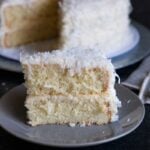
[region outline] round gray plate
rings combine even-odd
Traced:
[[[88,127],[81,127],[77,126],[72,128],[66,125],[43,125],[35,127],[32,127],[26,124],[26,111],[24,107],[24,103],[26,95],[26,91],[25,86],[21,85],[8,92],[0,101],[0,124],[5,130],[19,138],[23,139],[27,141],[43,145],[51,146],[64,147],[74,147],[87,146],[99,144],[108,142],[117,139],[126,135],[130,133],[138,127],[141,123],[144,117],[145,112],[144,105],[140,101],[136,95],[126,88],[120,85],[116,85],[117,94],[122,103],[122,107],[119,110],[119,121],[104,125],[99,126],[95,125]]]
[[[135,63],[139,61],[149,54],[150,52],[150,41],[149,43],[150,35],[150,31],[142,25],[139,24],[135,22],[133,22],[132,25],[136,27],[139,32],[140,36],[140,40],[137,46],[133,49],[126,53],[113,58],[112,57],[112,62],[114,65],[116,69],[120,69],[126,67]],[[3,57],[4,56],[0,56],[0,68],[7,70],[18,72],[20,72],[22,71],[20,63],[17,61],[16,61]]]

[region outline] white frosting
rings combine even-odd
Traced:
[[[108,59],[103,55],[99,49],[84,49],[72,48],[74,49],[66,50],[62,50],[64,51],[59,50],[51,52],[39,53],[32,54],[22,53],[21,56],[21,62],[24,64],[57,64],[61,66],[63,68],[68,68],[70,72],[70,73],[74,74],[76,72],[81,72],[79,71],[83,68],[90,68],[103,67],[113,72],[115,72],[114,69],[113,65],[112,65],[110,60],[106,60]]]
[[[133,37],[131,33],[131,31],[129,27],[130,22],[129,18],[129,14],[131,10],[130,0],[64,0],[61,4],[62,11],[63,17],[62,23],[64,24],[63,29],[61,34],[63,43],[63,48],[81,47],[85,49],[87,48],[96,46],[104,51],[111,51],[115,49],[124,43],[128,43],[132,38]]]

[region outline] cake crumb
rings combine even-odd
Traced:
[[[70,123],[69,126],[71,127],[75,127],[77,125],[74,123]]]
[[[128,100],[127,103],[128,104],[132,101],[130,100]]]
[[[129,119],[128,117],[127,122],[130,122],[130,118]]]

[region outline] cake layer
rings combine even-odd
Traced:
[[[132,34],[130,32],[130,23],[129,14],[131,11],[131,7],[130,0],[76,0],[63,0],[61,4],[62,23],[61,38],[61,48],[68,49],[69,49],[73,47],[79,47],[85,49],[91,47],[91,48],[95,47],[95,46],[104,51],[104,53],[107,51],[111,51],[116,49],[117,45],[121,45],[124,43],[128,43],[129,41],[130,40],[127,40],[132,38]]]
[[[30,26],[27,26],[21,29],[11,31],[7,31],[2,34],[1,37],[1,42],[2,46],[7,47],[17,46],[31,42],[38,41],[50,38],[54,37],[53,38],[58,36],[58,32],[55,31],[58,31],[57,20],[57,18],[49,19],[44,19],[46,18],[40,20],[44,22],[35,23],[37,22],[31,22]]]
[[[109,76],[110,76],[108,71],[104,68],[98,69],[100,68],[95,68],[88,70],[84,69],[79,73],[81,74],[70,75],[70,74],[67,68],[65,69],[57,65],[49,65],[45,64],[41,66],[39,65],[33,65],[27,66],[29,65],[24,66],[25,73],[29,72],[29,68],[30,70],[30,75],[27,76],[27,82],[26,82],[28,89],[28,94],[33,95],[43,95],[47,94],[54,95],[62,95],[60,94],[69,95],[76,95],[81,94],[85,95],[94,94],[99,94],[107,92],[109,89],[109,84],[110,80]]]
[[[6,25],[5,27],[4,25],[2,29],[6,32],[10,32],[15,31],[22,30],[30,28],[31,28],[35,29],[32,27],[39,26],[43,25],[43,30],[44,28],[44,26],[48,26],[53,27],[52,29],[54,29],[55,26],[55,30],[52,32],[56,32],[58,35],[58,17],[42,17],[42,19],[41,17],[39,22],[39,19],[40,18],[34,19],[29,20],[31,19],[24,19],[17,22],[15,22],[17,23],[13,25],[15,26],[10,28],[6,28]]]
[[[40,1],[34,0],[23,1],[21,0],[17,2],[11,1],[6,2],[3,6],[2,4],[1,12],[2,24],[6,29],[10,29],[12,30],[21,28],[25,26],[30,26],[30,23],[35,21],[38,22],[44,22],[40,19],[47,18],[58,18],[58,0],[44,0]],[[47,22],[49,21],[48,19]]]
[[[105,100],[104,99],[97,95],[89,96],[84,96],[80,95],[76,97],[56,96],[37,96],[33,97],[31,96],[27,97],[26,103],[25,105],[28,110],[27,115],[28,113],[29,123],[33,126],[34,126],[42,124],[77,124],[77,123],[86,125],[95,124],[105,124],[111,121],[112,121],[112,117],[117,119],[117,114],[116,116],[117,110],[117,105],[112,105],[111,102],[113,98],[112,96],[111,99]]]

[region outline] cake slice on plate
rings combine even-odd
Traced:
[[[23,68],[25,76],[27,91],[27,98],[25,104],[28,111],[27,112],[29,123],[33,126],[44,124],[85,124],[83,125],[99,124],[97,125],[105,124],[118,119],[118,115],[117,114],[120,103],[117,98],[116,93],[114,88],[115,80],[115,71],[113,66],[110,61],[105,58],[97,49],[92,50],[90,49],[85,50],[77,49],[72,49],[63,51],[57,50],[52,52],[38,53],[30,55],[26,54],[21,56],[21,61]]]

